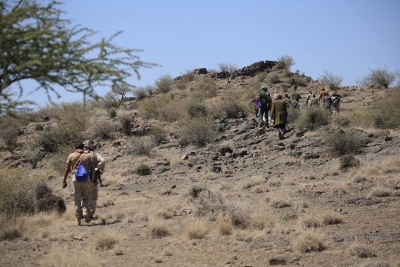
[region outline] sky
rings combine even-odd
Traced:
[[[326,71],[343,77],[342,85],[356,85],[357,81],[369,74],[371,69],[387,67],[390,73],[400,69],[400,35],[398,31],[400,27],[400,0],[394,0],[226,0],[204,0],[200,1],[180,0],[84,0],[65,0],[61,8],[66,12],[65,17],[72,20],[74,24],[80,24],[98,32],[92,41],[98,41],[119,31],[124,31],[113,42],[126,48],[143,49],[138,55],[142,61],[159,64],[161,67],[139,69],[140,81],[134,74],[128,81],[137,87],[154,85],[155,80],[164,75],[170,75],[174,78],[196,68],[219,69],[218,63],[226,63],[241,68],[262,60],[275,60],[284,55],[290,55],[296,64],[291,67],[292,72],[297,70],[316,80]],[[31,82],[25,82],[23,99],[32,100],[44,106],[48,99],[43,96],[43,92],[28,93],[37,87]],[[66,93],[60,88],[62,99],[52,98],[56,102],[68,102],[82,99],[82,95]],[[96,88],[97,93],[102,97],[111,88]]]

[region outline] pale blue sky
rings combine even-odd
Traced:
[[[316,80],[326,70],[343,76],[343,85],[356,85],[357,80],[367,75],[370,69],[387,67],[390,72],[400,69],[400,36],[398,32],[400,24],[400,0],[249,0],[245,1],[233,0],[204,0],[200,1],[180,0],[163,1],[159,0],[66,0],[62,8],[67,12],[65,16],[73,21],[98,31],[97,38],[106,37],[120,30],[124,33],[116,38],[115,42],[121,46],[145,50],[138,54],[143,61],[159,64],[163,67],[140,69],[141,79],[137,80],[135,76],[129,81],[136,86],[154,85],[154,81],[161,76],[167,74],[176,77],[188,70],[196,68],[218,69],[218,63],[228,63],[240,68],[261,60],[274,60],[283,55],[291,55],[296,63],[291,71],[299,70]],[[46,100],[39,91],[27,97],[41,104]],[[63,93],[63,98],[56,102],[83,99],[79,94],[69,95]],[[99,88],[98,95],[103,95],[110,89]],[[30,91],[30,84],[24,84],[25,92]]]

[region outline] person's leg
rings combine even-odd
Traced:
[[[99,185],[97,184],[92,183],[90,191],[89,209],[89,215],[92,219],[94,215],[94,214],[96,210],[98,197],[98,189]]]
[[[72,184],[73,190],[72,194],[74,198],[74,204],[76,220],[76,223],[79,227],[81,224],[81,218],[83,217],[82,210],[82,203],[81,205],[82,199],[82,191],[81,182],[77,182],[75,180]]]
[[[90,222],[89,210],[89,206],[90,192],[92,182],[80,182],[82,185],[82,209],[83,217],[87,223]]]

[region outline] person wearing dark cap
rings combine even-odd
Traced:
[[[285,128],[287,123],[287,118],[288,114],[285,101],[282,99],[282,95],[280,93],[272,103],[271,112],[271,118],[274,122],[274,123],[273,127],[278,129],[279,133],[278,135],[280,140],[284,139]]]
[[[261,103],[259,114],[260,118],[259,127],[265,127],[269,128],[269,118],[268,113],[270,112],[271,102],[272,100],[271,95],[266,86],[262,86],[262,89],[259,95],[259,96]]]
[[[84,146],[82,142],[80,142],[75,145],[75,151],[69,155],[67,159],[63,177],[63,188],[67,188],[67,180],[69,173],[72,173],[72,194],[74,198],[74,202],[76,221],[76,225],[79,226],[81,225],[81,220],[83,217],[86,223],[90,222],[90,219],[88,207],[90,195],[90,188],[91,184],[90,179],[88,175],[84,178],[78,181],[76,174],[79,165],[81,164],[85,169],[86,173],[94,172],[94,166],[88,153],[84,152],[83,148]]]

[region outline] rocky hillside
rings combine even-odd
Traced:
[[[106,160],[106,172],[103,176],[105,186],[100,188],[99,205],[96,219],[80,227],[74,226],[73,204],[69,189],[61,189],[63,163],[72,147],[52,153],[46,152],[33,166],[31,154],[39,137],[49,128],[62,127],[63,122],[52,109],[40,111],[38,115],[42,121],[31,122],[21,128],[16,147],[12,152],[4,150],[0,153],[3,165],[22,170],[26,177],[38,175],[45,179],[53,194],[66,200],[67,210],[63,215],[44,213],[10,219],[14,228],[2,221],[2,232],[14,230],[19,233],[12,238],[3,238],[0,244],[0,266],[214,266],[267,266],[271,265],[328,266],[400,266],[400,174],[400,129],[378,129],[372,125],[361,127],[355,124],[361,117],[360,109],[367,110],[371,103],[385,99],[387,94],[375,90],[355,87],[338,88],[334,89],[344,96],[340,114],[327,114],[327,123],[313,127],[300,127],[302,117],[313,116],[305,105],[305,94],[310,91],[318,95],[321,88],[331,89],[300,73],[286,73],[275,66],[278,62],[262,61],[230,73],[198,69],[175,79],[171,89],[165,92],[147,90],[145,99],[128,99],[118,108],[114,118],[110,118],[110,110],[99,104],[92,104],[91,126],[86,129],[86,134],[98,133],[94,121],[102,121],[105,129],[108,122],[121,123],[121,118],[129,118],[129,127],[120,126],[106,138],[96,138],[97,150]],[[296,80],[301,98],[299,110],[290,110],[291,120],[284,140],[279,140],[275,128],[260,129],[252,109],[248,105],[252,97],[260,90],[262,85],[267,85],[271,92],[292,95],[291,79]],[[162,98],[165,108],[172,106],[169,112],[149,113],[148,103],[157,103]],[[211,123],[201,115],[189,113],[201,105],[193,105],[193,95],[198,96]],[[317,114],[325,114],[323,110],[316,110]],[[154,105],[150,110],[160,109]]]

